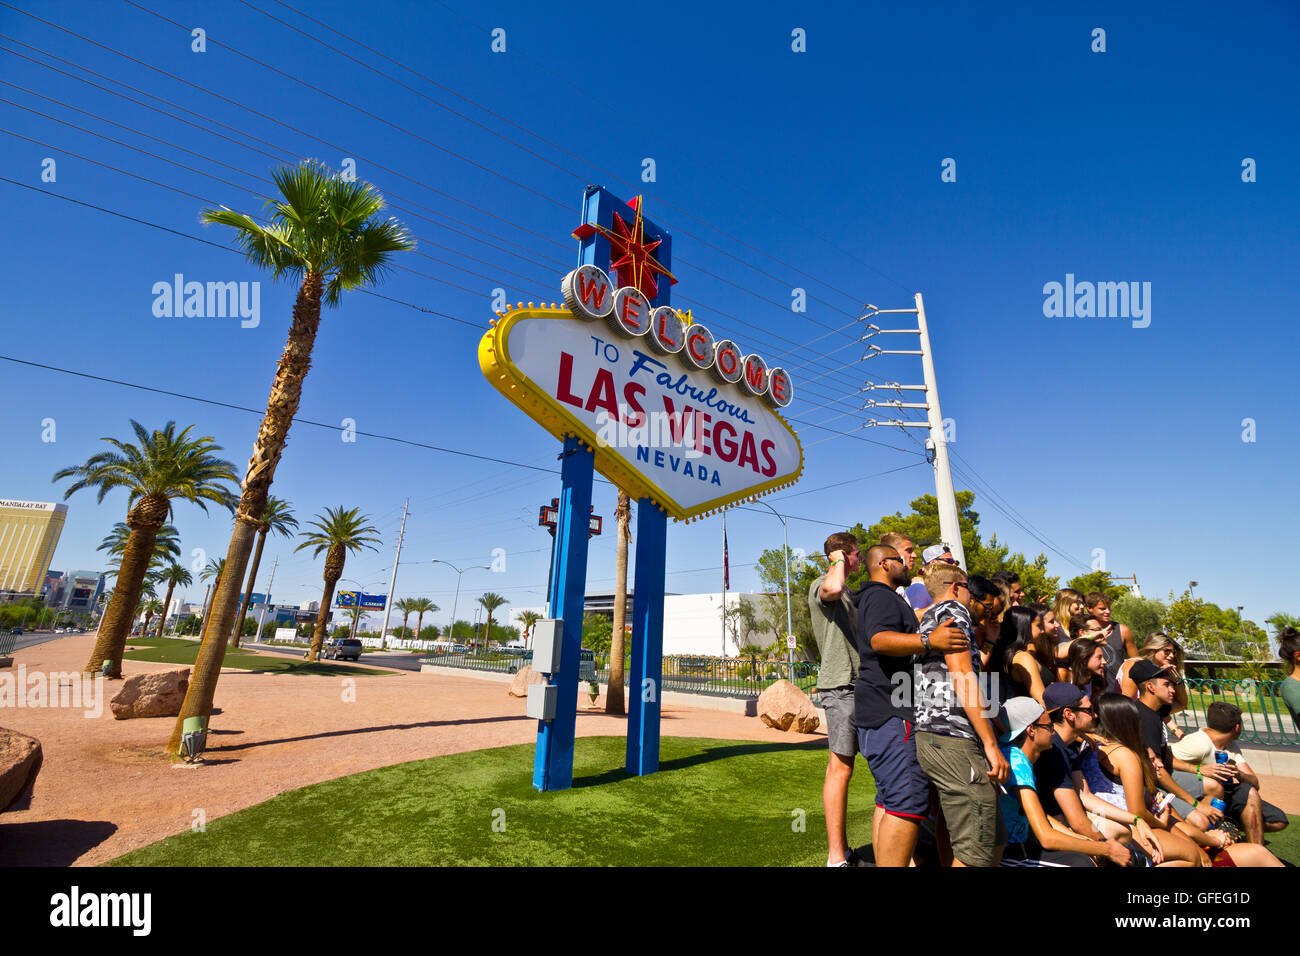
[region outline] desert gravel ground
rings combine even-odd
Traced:
[[[523,699],[508,696],[505,683],[467,676],[402,672],[356,677],[352,688],[340,677],[277,675],[227,669],[218,684],[205,764],[193,768],[175,765],[163,753],[175,718],[114,719],[107,703],[121,682],[110,682],[99,716],[90,718],[81,707],[0,708],[0,725],[38,738],[44,757],[29,807],[0,814],[0,865],[95,865],[189,828],[200,810],[207,821],[259,803],[285,791],[374,768],[451,753],[534,741],[537,724],[525,716]],[[752,716],[664,704],[663,735],[773,741],[824,740],[824,734],[802,735],[774,731]],[[90,655],[95,635],[73,635],[15,652],[14,672],[24,664],[29,682],[33,674],[78,673]],[[625,720],[588,707],[589,698],[580,693],[577,732],[580,736],[625,735]],[[175,665],[126,660],[124,675],[173,669]]]

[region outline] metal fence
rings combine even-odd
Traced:
[[[1185,731],[1193,731],[1206,726],[1206,708],[1215,701],[1224,701],[1241,709],[1242,734],[1238,743],[1289,746],[1300,745],[1300,731],[1281,697],[1281,681],[1258,681],[1247,679],[1224,680],[1201,678],[1190,678],[1186,681],[1190,703],[1185,710],[1175,715],[1175,720]]]
[[[18,634],[13,630],[0,630],[0,657],[9,656],[13,652]]]
[[[769,685],[781,678],[789,679],[810,695],[816,688],[817,668],[815,664],[755,658],[725,658],[698,656],[667,656],[662,661],[662,690],[738,698],[755,698]],[[422,663],[502,673],[513,673],[531,663],[531,651],[516,655],[494,651],[490,654],[474,653],[436,653],[422,659]],[[609,657],[597,655],[595,662],[597,682],[608,683]],[[624,675],[631,675],[630,659],[625,659]]]

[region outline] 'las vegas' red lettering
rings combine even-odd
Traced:
[[[724,420],[720,420],[714,424],[712,432],[713,436],[713,450],[717,457],[724,462],[732,462],[736,458],[738,447],[735,440],[736,436],[736,430],[730,423]]]
[[[573,356],[566,352],[561,352],[560,358],[556,397],[561,401],[572,405],[581,408],[583,404],[582,400],[572,393]]]
[[[628,381],[624,387],[624,395],[625,401],[631,412],[625,416],[625,421],[630,427],[639,428],[645,421],[645,411],[638,398],[645,396],[646,390],[644,386],[634,381]]]
[[[771,477],[775,476],[777,469],[776,464],[772,455],[775,445],[773,441],[769,439],[765,439],[760,443],[760,447],[765,463],[760,473],[767,477]]]
[[[593,411],[598,408],[603,409],[617,421],[620,414],[615,398],[615,388],[612,375],[609,369],[602,368],[597,371],[592,388],[585,406],[587,411]]]
[[[754,437],[751,433],[747,431],[742,438],[741,448],[737,463],[742,466],[747,466],[758,473],[759,470],[756,447]]]

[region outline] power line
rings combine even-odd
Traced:
[[[568,209],[568,206],[524,184],[510,178],[470,158],[455,152],[442,145],[400,125],[392,122],[331,93],[247,54],[229,45],[216,40],[209,37],[209,41],[220,47],[224,48],[247,60],[296,83],[314,91],[375,120],[389,126],[469,164],[516,186],[560,208]],[[98,47],[106,50],[142,66],[199,90],[277,124],[292,129],[302,135],[310,135],[263,113],[214,92],[206,88],[160,69],[103,44],[49,21],[17,8],[7,3],[0,3],[0,5],[8,7],[25,16]],[[123,1],[152,16],[188,32],[190,28],[167,17],[130,0]],[[778,336],[776,336],[798,348],[806,348],[804,344]],[[804,313],[804,317],[815,324],[823,325]],[[323,140],[318,140],[334,148],[343,149],[336,144],[331,144]],[[585,178],[570,170],[570,174],[585,181]],[[737,259],[741,263],[762,272],[743,260]],[[731,316],[733,320],[749,325],[737,317]],[[720,310],[710,310],[722,315],[727,315]],[[783,303],[773,303],[783,308]],[[703,242],[698,237],[691,237]],[[681,260],[688,265],[693,264]]]

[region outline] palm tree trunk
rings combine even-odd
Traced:
[[[409,620],[409,612],[406,612],[403,617],[403,632],[406,632],[408,628],[407,627]]]
[[[415,639],[419,640],[419,635],[422,630],[422,623],[423,611],[419,611],[417,617],[417,630],[415,634]]]
[[[131,529],[118,571],[116,584],[107,608],[100,620],[95,647],[85,668],[86,672],[99,672],[105,660],[112,661],[109,678],[121,678],[122,656],[143,588],[144,578],[153,555],[156,536],[166,517],[168,501],[146,498],[138,501],[128,514],[126,522]]]
[[[340,574],[325,578],[325,585],[311,646],[309,650],[307,660],[312,661],[317,660],[325,637],[330,606]]]
[[[168,614],[168,610],[175,586],[174,582],[169,584],[160,619],[160,623],[156,637],[160,639],[163,635]]]
[[[616,511],[618,531],[616,557],[616,574],[610,656],[609,678],[604,711],[610,714],[625,714],[624,690],[625,676],[624,672],[628,550],[631,510],[629,494],[619,489]]]
[[[257,541],[246,588],[244,596],[236,618],[237,624],[231,639],[231,646],[239,648],[245,617],[250,601],[261,559],[265,539],[267,532],[263,530],[259,530]]]
[[[177,753],[185,717],[209,715],[238,599],[238,594],[275,473],[284,449],[292,421],[299,407],[303,382],[310,367],[313,348],[320,322],[323,275],[309,272],[304,275],[295,303],[290,331],[279,363],[246,475],[226,558],[228,573],[226,585],[214,596],[212,612],[216,647],[209,648],[207,636],[202,642],[184,702],[168,746],[169,756]]]

